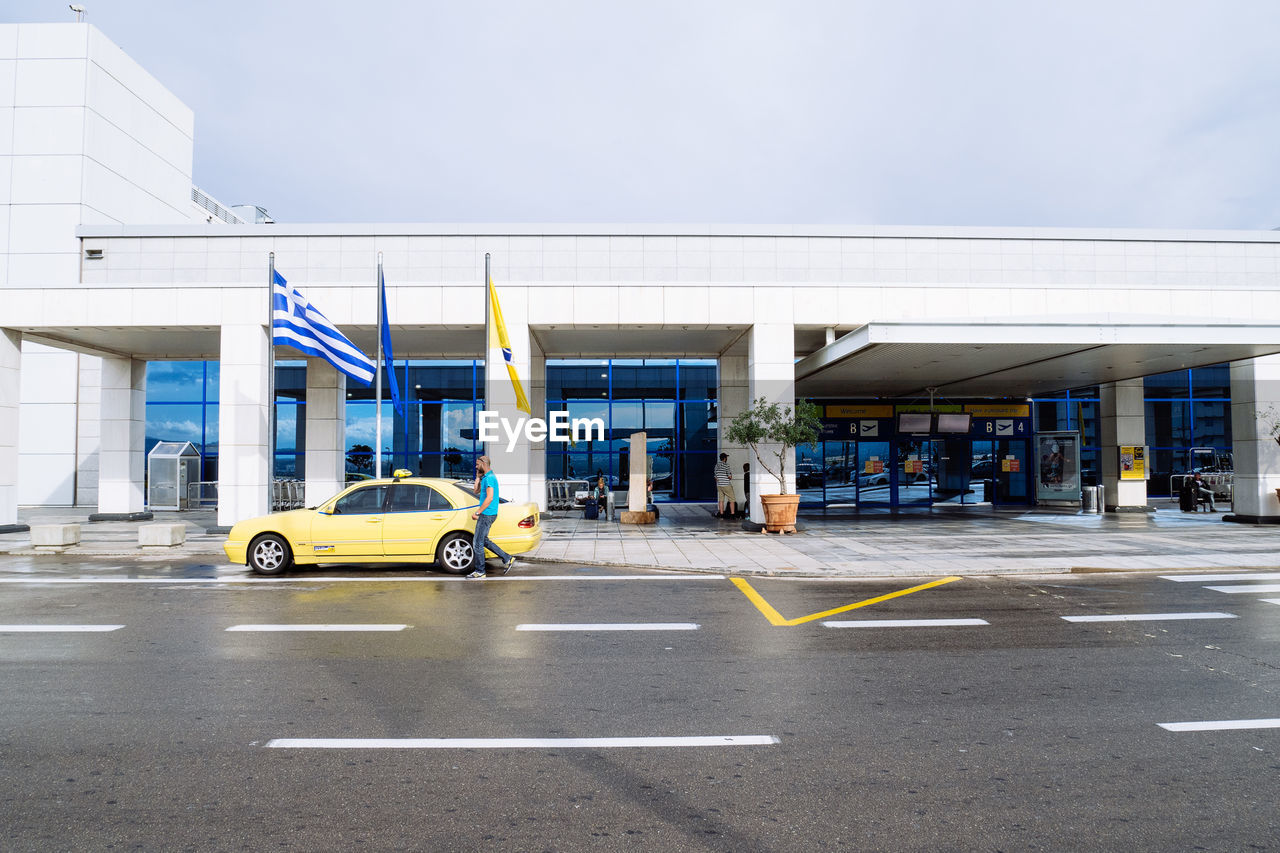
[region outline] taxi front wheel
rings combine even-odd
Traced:
[[[282,537],[276,534],[264,534],[251,542],[248,552],[248,565],[253,572],[260,575],[278,575],[286,571],[292,562],[292,556],[288,545]]]
[[[467,533],[454,532],[444,538],[437,549],[437,564],[445,571],[456,574],[462,574],[472,571],[474,559],[474,552],[471,535]]]

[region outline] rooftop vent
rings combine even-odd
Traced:
[[[266,209],[261,206],[249,204],[244,204],[240,205],[233,205],[231,209],[234,213],[244,221],[251,224],[274,224],[275,220],[270,215]]]

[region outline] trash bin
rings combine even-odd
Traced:
[[[1094,513],[1103,513],[1105,508],[1105,491],[1103,485],[1098,485],[1093,488],[1096,492]]]
[[[1087,513],[1097,513],[1097,494],[1096,487],[1088,486],[1084,486],[1081,491],[1082,505],[1082,512]]]

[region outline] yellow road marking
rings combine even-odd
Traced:
[[[730,579],[760,611],[770,623],[776,626],[794,626],[881,602],[956,581],[961,580],[961,576],[951,576],[910,588],[901,590],[855,603],[809,615],[792,619],[786,619],[774,608],[744,579],[735,577]]]

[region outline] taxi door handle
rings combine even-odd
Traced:
[[[447,514],[435,514],[430,516],[430,520],[444,520],[447,518]]]
[[[366,523],[375,524],[383,522],[381,518],[370,518],[366,520]]]

